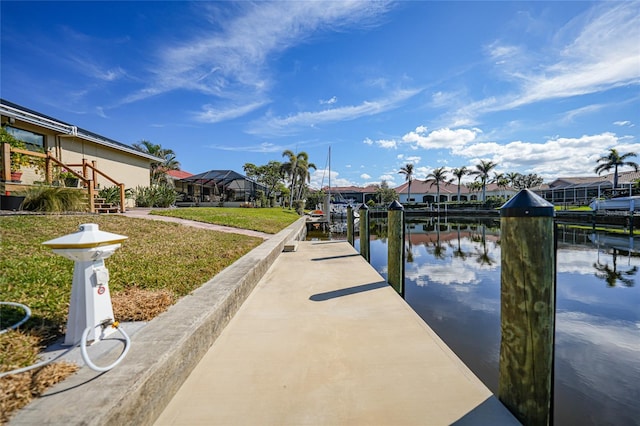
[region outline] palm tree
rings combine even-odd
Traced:
[[[494,172],[494,176],[491,182],[496,183],[496,184],[502,191],[500,195],[501,197],[506,198],[504,190],[508,187],[509,183],[509,180],[504,174],[500,173]]]
[[[440,203],[440,182],[444,182],[448,184],[446,177],[447,172],[444,167],[440,167],[435,169],[429,174],[425,177],[429,180],[430,176],[434,180],[437,187],[437,202]],[[431,185],[432,187],[434,183],[432,181]]]
[[[610,171],[613,167],[614,173],[613,189],[615,190],[618,186],[618,168],[626,166],[631,167],[637,172],[640,166],[636,163],[631,161],[627,161],[628,158],[637,156],[635,152],[630,152],[620,155],[615,148],[610,148],[609,154],[598,159],[597,162],[603,164],[599,164],[595,169],[595,172],[600,175],[604,171]]]
[[[397,173],[405,175],[405,181],[408,182],[408,194],[407,201],[408,203],[411,198],[411,184],[413,179],[414,165],[408,162],[405,166],[401,167],[400,171]]]
[[[282,164],[282,169],[284,173],[290,177],[290,199],[289,208],[293,207],[292,206],[294,194],[297,197],[301,197],[304,189],[305,182],[310,180],[309,168],[317,169],[314,163],[309,163],[309,158],[307,153],[303,151],[297,154],[294,153],[290,150],[285,150],[281,156],[288,158],[288,162]]]
[[[481,160],[480,163],[475,166],[476,169],[469,174],[477,175],[476,179],[480,179],[482,187],[482,201],[485,202],[486,200],[486,185],[489,178],[489,173],[497,166],[496,162]]]
[[[457,178],[457,182],[458,187],[457,194],[457,201],[460,202],[461,186],[461,181],[462,177],[470,173],[466,166],[463,166],[459,168],[454,168],[451,172],[454,177]]]
[[[466,184],[467,187],[470,193],[472,193],[480,191],[482,189],[482,185],[480,182],[474,181]]]
[[[513,188],[516,188],[517,183],[521,176],[522,175],[518,172],[509,172],[504,175],[505,177],[509,182]]]
[[[305,182],[309,183],[311,178],[310,169],[317,170],[317,166],[313,163],[309,163],[306,159],[298,159],[298,186],[297,199],[303,199],[304,194],[305,190]]]
[[[164,161],[158,162],[152,162],[150,165],[150,179],[152,185],[157,184],[162,182],[166,183],[166,175],[168,170],[180,170],[180,164],[176,159],[176,155],[174,151],[170,149],[163,149],[160,144],[155,144],[147,140],[143,140],[138,143],[133,143],[133,148],[139,151],[162,159]]]

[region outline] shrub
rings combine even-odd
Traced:
[[[293,206],[296,212],[300,215],[304,215],[304,209],[306,202],[305,200],[294,200],[293,202]]]
[[[177,196],[175,189],[167,185],[154,185],[147,187],[138,187],[133,191],[136,204],[139,207],[169,207],[175,204]]]
[[[88,210],[88,205],[87,194],[83,191],[62,187],[36,186],[27,190],[25,194],[25,199],[22,205],[23,210],[43,212],[58,213],[75,211],[76,212],[83,212]]]
[[[98,191],[98,197],[105,199],[106,204],[107,203],[119,205],[120,203],[120,190],[119,186],[112,186],[103,188]],[[133,194],[133,190],[129,188],[125,190],[125,198],[132,198]]]

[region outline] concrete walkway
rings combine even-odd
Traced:
[[[495,425],[519,424],[493,395],[362,257],[346,242],[302,242],[298,243],[298,251],[283,253],[279,256],[158,418],[155,425]]]
[[[265,233],[251,230],[242,229],[219,225],[206,223],[197,221],[166,216],[154,215],[150,214],[151,210],[162,210],[155,208],[135,208],[127,210],[125,213],[118,213],[125,216],[161,221],[176,223],[197,228],[217,231],[221,232],[234,233],[261,238],[265,240],[270,238],[273,235]]]

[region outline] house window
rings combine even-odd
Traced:
[[[5,128],[8,133],[12,135],[17,139],[25,142],[27,150],[39,152],[43,152],[45,147],[44,142],[44,135],[39,134],[28,131],[10,126],[6,125]]]

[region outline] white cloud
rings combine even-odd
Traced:
[[[353,185],[353,182],[339,176],[339,172],[333,170],[329,173],[328,167],[324,169],[317,169],[311,171],[310,182],[310,186],[313,188],[320,189],[329,185],[329,175],[330,177],[330,181],[331,187],[342,186],[349,186]]]
[[[552,138],[542,143],[515,141],[503,145],[493,142],[478,143],[456,150],[455,154],[471,159],[474,163],[481,159],[489,159],[499,165],[500,170],[507,171],[519,171],[529,173],[536,173],[547,179],[559,176],[592,176],[598,158],[605,154],[608,148],[615,147],[621,150],[636,152],[640,151],[640,143],[621,144],[621,139],[614,134],[609,132],[595,135],[585,135],[577,138],[557,137]]]
[[[373,145],[374,141],[369,138],[365,138],[363,141],[364,144],[369,145]]]
[[[395,185],[394,184],[394,180],[396,177],[395,175],[389,174],[384,174],[379,177],[380,181],[384,180],[385,181],[391,186]]]
[[[371,176],[365,173],[364,173],[360,175],[360,178],[364,180],[368,180],[371,179]]]
[[[314,35],[323,32],[374,25],[378,17],[386,13],[390,6],[388,2],[353,1],[349,2],[242,2],[233,4],[233,14],[227,3],[196,3],[200,22],[196,22],[191,37],[183,37],[179,43],[173,44],[164,43],[158,53],[160,60],[149,69],[153,76],[148,86],[128,96],[124,102],[130,102],[158,94],[180,89],[189,90],[226,99],[247,100],[264,93],[270,88],[271,72],[268,59],[304,42]]]
[[[607,107],[607,105],[601,104],[592,104],[587,106],[568,111],[564,115],[564,117],[560,120],[565,123],[571,123],[576,118],[585,115],[590,115],[598,112],[602,110]]]
[[[625,120],[623,121],[615,121],[613,124],[617,126],[624,127],[634,127],[634,125],[631,121]]]
[[[269,117],[256,123],[255,128],[252,132],[275,135],[289,134],[305,128],[313,127],[319,124],[354,120],[361,117],[370,116],[374,115],[397,108],[401,103],[419,93],[421,89],[407,89],[405,90],[398,90],[390,94],[386,97],[371,101],[363,101],[361,104],[312,112],[312,111],[299,112],[295,114],[285,117]]]
[[[397,144],[395,140],[386,140],[383,139],[376,141],[376,143],[379,147],[387,149],[395,149],[397,146]]]
[[[462,147],[475,140],[478,133],[480,133],[479,129],[456,129],[454,130],[447,128],[438,129],[428,133],[426,127],[420,126],[415,131],[407,133],[402,137],[402,141],[406,143],[414,144],[421,148],[427,149],[450,148],[457,148]]]
[[[205,105],[202,107],[203,111],[194,114],[196,120],[202,122],[211,123],[215,123],[232,119],[243,116],[261,107],[267,103],[265,102],[255,102],[249,104],[226,108],[215,108],[211,105]]]
[[[489,59],[499,63],[495,70],[504,77],[505,82],[515,85],[513,90],[505,95],[492,96],[476,101],[469,101],[452,114],[452,122],[474,124],[479,115],[491,112],[508,110],[534,103],[554,99],[565,98],[601,92],[616,88],[640,84],[640,56],[637,51],[640,38],[640,2],[609,2],[598,4],[580,16],[571,21],[557,33],[545,50],[537,52],[506,44],[497,41],[486,48]],[[533,67],[532,60],[538,61]]]
[[[336,103],[337,101],[337,97],[335,96],[332,97],[326,100],[321,100],[318,102],[322,105],[331,105]]]
[[[263,142],[256,145],[212,145],[206,146],[209,148],[227,151],[242,152],[274,153],[281,153],[285,150],[290,148],[289,146],[279,145],[274,144],[269,142]]]

